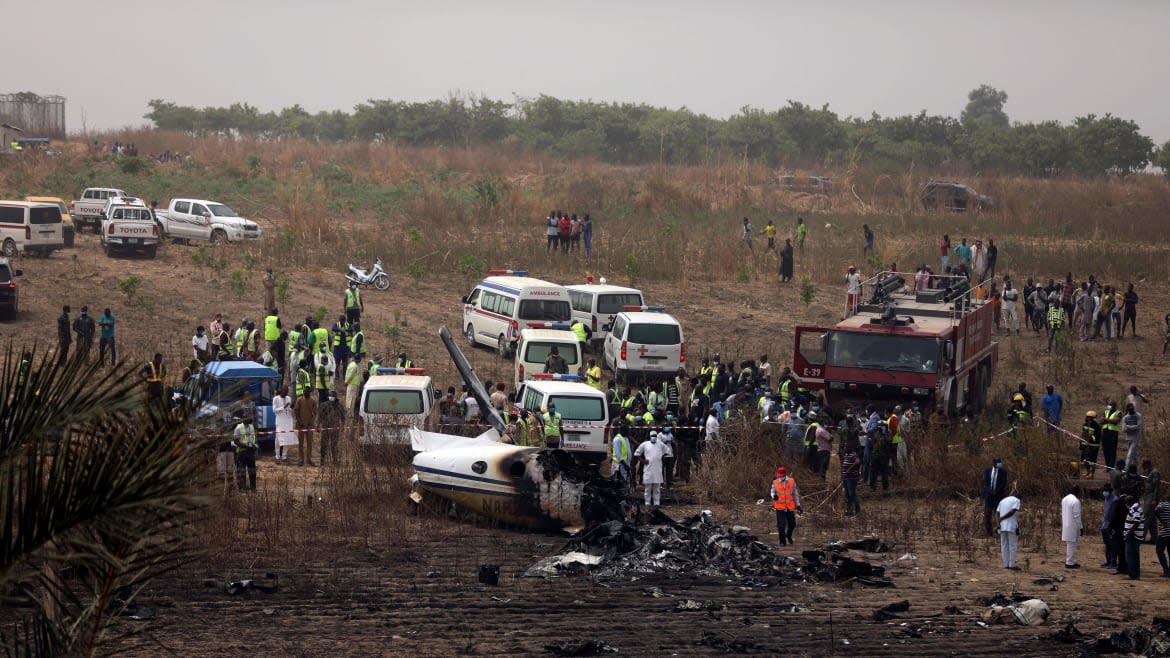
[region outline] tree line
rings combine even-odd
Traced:
[[[793,100],[773,111],[749,107],[724,120],[682,108],[670,109],[643,104],[564,100],[545,95],[507,102],[469,94],[422,102],[371,99],[346,112],[338,110],[310,113],[298,105],[264,113],[247,103],[197,108],[155,98],[145,116],[156,128],[198,135],[244,136],[265,139],[299,138],[320,141],[391,142],[419,146],[457,146],[514,144],[564,157],[590,157],[621,164],[654,163],[702,165],[716,158],[743,157],[775,166],[838,167],[856,163],[897,172],[913,163],[928,168],[1024,174],[1033,176],[1130,174],[1154,165],[1170,173],[1170,142],[1158,149],[1133,121],[1107,114],[1079,116],[1071,122],[1012,123],[1005,112],[1007,93],[985,85],[971,92],[961,118],[919,114],[893,117],[840,117],[826,105],[818,109]]]

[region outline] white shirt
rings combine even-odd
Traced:
[[[668,456],[668,447],[661,441],[646,441],[639,445],[634,454],[635,457],[641,457],[646,461],[643,473],[643,484],[660,484],[664,483],[663,470],[663,458]]]
[[[1074,495],[1070,493],[1063,498],[1061,502],[1062,524],[1062,533],[1061,540],[1067,542],[1075,542],[1079,541],[1080,533],[1083,527],[1082,520],[1082,506],[1080,500]]]
[[[1016,533],[1018,529],[1018,510],[1020,509],[1020,499],[1013,495],[1009,495],[1000,502],[997,508],[997,512],[1001,519],[999,525],[1000,532]],[[1002,518],[1011,511],[1017,511],[1017,513],[1008,518]]]
[[[859,274],[855,271],[846,275],[847,289],[848,294],[860,294],[861,290],[861,279]]]
[[[192,336],[192,345],[194,350],[206,352],[208,350],[209,340],[208,336],[205,334],[201,336],[197,334]]]
[[[719,422],[716,415],[709,415],[705,426],[707,439],[717,438],[720,426]]]
[[[467,422],[479,421],[479,404],[477,400],[474,396],[468,395],[464,401],[466,408],[464,419]]]

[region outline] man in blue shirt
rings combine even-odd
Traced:
[[[108,348],[110,353],[110,366],[116,365],[116,356],[115,329],[116,319],[113,315],[110,308],[105,308],[103,315],[99,318],[98,323],[100,328],[99,345],[99,364],[105,365],[105,355]]]
[[[1055,431],[1054,426],[1059,426],[1061,422],[1061,414],[1063,406],[1063,398],[1059,393],[1055,392],[1052,384],[1046,385],[1046,393],[1043,397],[1041,403],[1041,407],[1049,424],[1046,427],[1048,434]]]

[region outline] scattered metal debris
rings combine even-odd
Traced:
[[[1155,617],[1150,625],[1138,625],[1121,631],[1099,636],[1094,646],[1096,652],[1102,654],[1118,653],[1150,657],[1159,656],[1170,656],[1170,620],[1163,618]]]
[[[732,639],[720,634],[707,632],[702,637],[695,645],[708,647],[722,653],[731,654],[738,654],[753,653],[765,650],[751,641],[740,639]]]
[[[705,513],[676,521],[655,510],[646,526],[615,521],[600,524],[571,538],[560,554],[540,560],[526,571],[525,576],[546,577],[588,572],[597,580],[635,578],[649,574],[685,574],[689,576],[720,576],[737,578],[749,589],[769,587],[764,577],[822,582],[852,579],[874,586],[892,587],[893,583],[885,577],[883,568],[842,554],[852,545],[865,550],[876,548],[891,549],[891,545],[874,538],[853,542],[835,542],[824,551],[805,551],[801,558],[780,556],[750,533],[750,528],[735,526],[729,532]]]
[[[486,563],[480,565],[478,575],[478,582],[494,586],[499,584],[500,566]]]
[[[1054,640],[1064,643],[1077,643],[1085,641],[1086,636],[1077,629],[1073,622],[1068,622],[1064,628],[1051,634],[1049,637]]]
[[[252,591],[256,591],[267,594],[277,592],[280,587],[276,584],[262,584],[250,579],[235,581],[222,581],[214,579],[205,579],[203,582],[206,587],[218,589],[227,594],[232,595],[237,595]],[[275,580],[275,576],[271,574],[266,574],[266,578]]]
[[[558,656],[566,657],[595,656],[610,653],[619,653],[619,649],[599,640],[584,640],[582,641],[570,641],[545,646],[545,651]]]
[[[699,601],[688,599],[676,604],[674,608],[675,612],[692,611],[712,611],[717,612],[726,609],[726,605],[710,601]]]

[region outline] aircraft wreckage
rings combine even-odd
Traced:
[[[415,427],[410,429],[415,475],[412,479],[411,499],[420,504],[425,493],[451,502],[462,509],[513,525],[539,529],[565,529],[591,526],[624,518],[625,490],[621,483],[608,477],[609,459],[603,459],[600,467],[565,450],[518,446],[507,442],[507,425],[492,405],[482,383],[446,328],[441,327],[439,335],[470,391],[487,417],[490,428],[476,438],[424,431]]]

